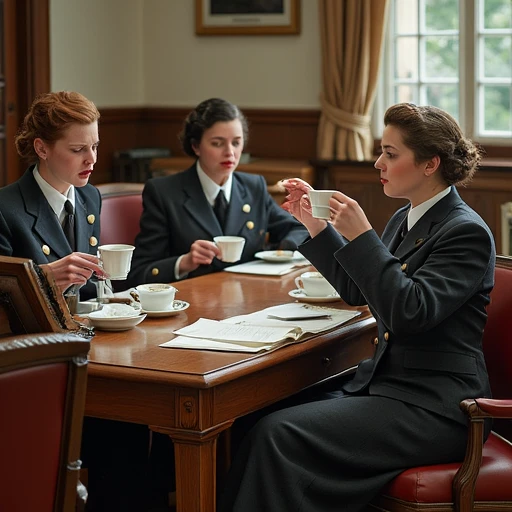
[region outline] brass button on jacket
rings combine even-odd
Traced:
[[[404,262],[401,266],[401,270],[404,271],[406,270],[407,266],[406,262],[405,264]]]
[[[384,340],[387,341],[389,340],[389,332],[385,332],[384,335]]]
[[[373,345],[377,346],[379,342],[379,341],[378,337],[375,337],[373,341]]]
[[[151,271],[152,275],[155,276],[159,274],[159,269],[157,268],[153,268]]]

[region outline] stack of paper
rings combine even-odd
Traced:
[[[269,262],[262,260],[251,261],[249,262],[236,265],[225,268],[224,271],[230,272],[252,274],[261,275],[278,276],[287,274],[298,268],[309,266],[310,262],[304,259],[297,261],[292,260],[287,262]]]
[[[361,312],[322,307],[299,303],[289,303],[264,309],[251,314],[233,317],[220,321],[210,320],[201,318],[193,324],[173,332],[179,336],[159,346],[173,348],[191,348],[207,350],[216,350],[250,352],[256,352],[268,350],[299,340],[307,334],[314,334],[330,330],[358,316]]]

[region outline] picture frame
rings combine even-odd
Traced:
[[[74,320],[65,301],[62,293],[58,288],[51,271],[36,264],[31,259],[5,256],[0,256],[0,336],[13,335],[43,333],[51,332],[55,333],[72,331],[78,334],[93,335],[90,329]]]
[[[300,33],[300,0],[196,0],[196,35],[287,35]]]

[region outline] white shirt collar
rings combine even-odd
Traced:
[[[33,172],[34,177],[42,192],[50,206],[61,222],[63,221],[65,215],[64,204],[69,199],[75,209],[75,199],[74,186],[70,185],[66,195],[63,195],[47,182],[40,174],[38,170],[38,166],[36,165]]]
[[[196,168],[201,185],[204,193],[209,203],[213,206],[219,191],[222,189],[228,203],[230,202],[231,193],[232,187],[232,173],[228,178],[225,184],[221,187],[217,184],[204,172],[199,163],[198,159],[196,163]]]
[[[412,228],[428,210],[438,202],[444,197],[449,194],[451,190],[451,186],[449,186],[440,192],[430,199],[413,208],[411,208],[408,214],[408,230],[412,229]]]

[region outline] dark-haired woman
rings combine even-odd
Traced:
[[[409,204],[395,212],[379,239],[357,201],[337,191],[330,202],[332,216],[330,222],[312,217],[307,194],[292,194],[288,210],[306,226],[312,238],[298,249],[321,271],[348,304],[368,305],[378,324],[375,356],[361,362],[353,378],[316,400],[279,410],[262,418],[248,434],[233,463],[219,511],[362,512],[380,489],[406,468],[463,460],[467,437],[467,419],[458,406],[462,399],[491,396],[481,339],[487,318],[486,309],[494,282],[495,248],[492,233],[483,220],[461,199],[454,185],[469,182],[480,160],[479,150],[463,135],[454,119],[438,108],[401,104],[389,108],[385,115],[381,154],[376,163],[385,195],[409,200]],[[308,184],[295,179],[284,184],[291,191],[308,191]]]
[[[221,235],[234,235],[244,237],[246,241],[240,263],[253,259],[255,253],[264,249],[267,235],[270,247],[293,250],[307,238],[307,230],[288,213],[279,207],[268,192],[264,177],[240,172],[235,173],[248,134],[247,121],[238,107],[222,99],[213,98],[203,101],[186,118],[180,137],[184,152],[197,160],[192,167],[175,175],[151,179],[146,183],[143,194],[144,210],[141,219],[141,229],[136,241],[131,270],[126,284],[132,286],[149,282],[169,282],[219,271],[229,265],[218,260],[219,250],[213,242],[213,237]],[[227,216],[223,228],[214,213],[214,203],[220,191],[227,203]]]

